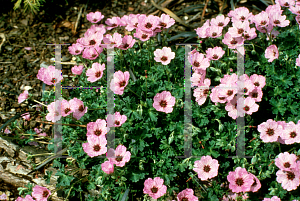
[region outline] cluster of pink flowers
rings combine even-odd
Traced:
[[[277,122],[271,119],[270,119],[265,122],[261,123],[257,128],[260,133],[260,138],[261,138],[263,142],[267,143],[268,142],[280,142],[281,144],[285,144],[289,145],[295,143],[300,143],[300,119],[297,124],[291,121],[288,124],[284,121],[277,121]]]
[[[230,188],[232,192],[238,193],[243,192],[247,192],[251,191],[252,192],[256,192],[261,188],[261,184],[257,177],[251,173],[248,173],[246,169],[244,168],[238,167],[233,171],[229,172],[227,179],[230,183],[229,184],[229,188]]]
[[[51,191],[49,190],[45,187],[40,186],[36,185],[32,190],[33,190],[32,195],[33,196],[28,195],[27,194],[25,198],[19,197],[15,200],[18,201],[36,201],[34,200],[43,201],[47,201],[48,197],[51,195]]]
[[[242,199],[247,200],[248,198],[249,197],[247,193],[241,193],[243,192],[238,193],[228,192],[230,193],[226,196],[227,195],[223,195],[222,199],[223,201],[227,201],[238,200],[238,197],[242,197]]]

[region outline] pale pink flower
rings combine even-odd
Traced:
[[[246,94],[244,95],[249,95],[250,92],[254,90],[255,86],[253,83],[246,74],[243,75],[246,75],[246,79],[245,77],[243,81],[241,75],[240,78],[237,83],[237,84],[239,88],[239,90],[241,90]]]
[[[73,55],[77,55],[81,54],[81,53],[84,48],[85,47],[81,44],[77,42],[77,43],[71,45],[73,46],[69,46],[68,49],[69,53]]]
[[[83,66],[81,65],[77,66],[75,66],[71,68],[72,73],[76,75],[80,75],[81,74],[83,70]]]
[[[176,53],[172,52],[171,48],[167,47],[163,47],[162,49],[157,49],[154,51],[154,55],[155,55],[154,59],[156,62],[160,62],[164,65],[168,65],[169,64],[171,60],[175,58],[175,54]]]
[[[265,51],[265,56],[268,60],[269,58],[268,62],[272,62],[274,59],[278,59],[279,53],[276,45],[270,45]]]
[[[248,8],[244,7],[240,7],[233,10],[232,10],[228,13],[228,17],[231,17],[232,22],[241,21],[241,22],[246,21],[251,19],[253,15],[249,12]]]
[[[203,85],[195,89],[193,95],[195,97],[195,101],[199,104],[197,105],[203,105],[205,102],[207,98],[207,96],[209,92],[209,88],[211,83],[210,79],[205,79]]]
[[[115,114],[114,115],[108,114],[107,119],[106,117],[106,121],[108,125],[108,127],[112,127],[112,126],[116,127],[120,127],[122,124],[126,122],[127,118],[127,116],[125,115],[121,115],[120,112],[115,112]],[[115,124],[113,125],[110,124],[112,120],[114,117],[114,122],[111,123]]]
[[[114,28],[115,28],[120,25],[121,21],[120,23],[121,20],[120,17],[111,17],[113,18],[109,18],[104,22],[108,25],[110,26],[108,27],[105,28],[109,30],[110,30]]]
[[[266,121],[268,122],[264,122],[257,126],[257,128],[260,133],[260,137],[265,143],[269,142],[273,142],[277,141],[277,140],[279,136],[282,131],[282,126],[277,124],[277,122],[271,119],[270,119]]]
[[[222,14],[223,15],[219,15],[215,18],[212,18],[210,24],[216,26],[223,27],[227,26],[228,22],[229,24],[230,18],[228,17],[224,18],[226,17]]]
[[[103,34],[99,32],[91,31],[89,31],[85,33],[84,37],[77,39],[77,42],[84,46],[85,47],[99,47],[99,45],[100,45],[103,38]]]
[[[107,33],[103,39],[104,44],[99,44],[103,47],[108,49],[112,49],[112,48],[120,46],[122,43],[122,35],[116,32],[112,35],[108,34]]]
[[[114,164],[110,163],[109,161],[105,161],[105,162],[101,164],[101,167],[103,171],[107,174],[112,174],[114,171]]]
[[[265,77],[261,75],[254,74],[250,76],[250,80],[251,80],[255,87],[258,87],[262,89],[266,84],[266,79]]]
[[[87,80],[90,82],[95,82],[100,79],[101,79],[103,75],[103,71],[105,70],[105,64],[100,65],[98,62],[96,62],[92,64],[92,68],[88,69],[86,73],[86,76],[88,76]]]
[[[70,102],[64,99],[62,100],[61,109],[62,113],[60,114],[64,117],[65,117],[71,114],[72,112],[71,107],[69,103]]]
[[[197,52],[196,52],[187,58],[189,58],[189,61],[194,69],[199,69],[206,70],[206,68],[210,66],[210,60],[207,58],[205,58],[205,55],[201,53]]]
[[[106,33],[106,30],[104,25],[103,24],[97,25],[98,24],[94,24],[85,32],[84,36],[89,36],[87,35],[99,33],[102,34],[102,35]]]
[[[19,104],[26,100],[29,96],[28,91],[26,90],[18,96],[18,102]]]
[[[160,21],[160,18],[158,16],[150,15],[146,17],[143,17],[139,18],[138,27],[140,29],[146,30],[149,31],[153,31],[158,25]]]
[[[221,41],[228,46],[228,48],[232,49],[236,49],[238,45],[239,46],[241,45],[244,44],[244,38],[242,37],[234,37],[229,33],[227,32],[225,35],[223,40]]]
[[[272,38],[274,38],[272,39],[277,38],[275,37],[279,35],[279,31],[277,31],[273,29],[271,33],[270,33]],[[270,40],[268,36],[267,35],[267,40]]]
[[[263,11],[253,17],[253,22],[254,22],[256,27],[266,27],[269,23],[269,14],[267,12]]]
[[[61,112],[59,107],[61,106],[61,102],[63,101],[60,100],[56,100],[58,101],[52,102],[49,106],[48,104],[47,108],[49,112],[46,116],[47,121],[50,121],[55,122],[60,120],[61,118]]]
[[[195,195],[194,197],[194,193],[193,189],[186,188],[186,189],[182,191],[179,193],[178,193],[177,197],[177,201],[198,201],[198,199]]]
[[[282,185],[283,189],[288,190],[286,191],[296,190],[300,183],[299,182],[300,173],[299,175],[299,169],[292,169],[289,171],[278,170],[276,173],[276,177],[277,175],[276,181]]]
[[[160,93],[158,93],[156,94],[153,100],[154,100],[153,107],[158,111],[167,113],[171,113],[173,111],[173,107],[175,104],[175,97],[173,97],[169,91],[164,91]]]
[[[129,17],[128,15],[124,15],[124,16],[120,18],[120,26],[127,26]]]
[[[283,7],[288,7],[296,5],[295,4],[295,0],[275,0],[275,3],[278,4]]]
[[[226,96],[225,94],[227,90],[223,88],[219,85],[220,86],[217,86],[212,89],[212,93],[210,95],[211,101],[215,103],[216,105],[219,101],[219,103],[226,103],[227,101]]]
[[[281,201],[281,199],[279,197],[275,196],[271,197],[273,198],[264,198],[263,201]]]
[[[30,121],[30,113],[28,112],[22,115],[23,120],[24,119],[28,121]]]
[[[286,122],[284,121],[277,121],[277,124],[282,126],[282,130],[284,131],[285,130]],[[285,140],[281,137],[283,134],[283,132],[281,132],[277,141],[281,143],[281,144],[285,144]]]
[[[222,84],[232,85],[234,84],[238,81],[238,77],[237,74],[234,73],[230,75],[226,74],[225,74],[223,78],[222,77],[220,81],[221,83]]]
[[[129,16],[127,22],[128,23],[126,27],[124,28],[128,31],[131,31],[137,28],[138,27],[138,23],[139,19],[138,15],[133,14],[129,14]]]
[[[200,87],[200,86],[204,85],[205,74],[202,74],[202,75],[198,73],[193,73],[191,78],[190,79],[192,83],[192,87],[196,86]]]
[[[249,97],[253,98],[255,101],[256,102],[260,102],[262,99],[263,93],[261,89],[262,88],[256,87],[249,93]]]
[[[30,195],[26,195],[26,197],[25,198],[19,197],[15,200],[17,201],[35,201]]]
[[[159,177],[155,177],[154,179],[150,178],[149,177],[146,181],[145,179],[143,192],[144,194],[148,194],[154,199],[156,199],[166,194],[167,188],[164,184],[163,186],[164,180]]]
[[[193,170],[198,173],[198,178],[200,178],[202,180],[207,180],[217,176],[218,175],[218,171],[219,165],[217,160],[212,158],[212,157],[208,155],[206,156],[202,156],[201,159],[194,162],[194,166]]]
[[[11,133],[11,131],[7,128],[5,128],[4,133],[7,134]]]
[[[110,163],[117,165],[115,166],[123,167],[125,166],[125,162],[126,163],[130,160],[131,156],[131,155],[130,151],[125,151],[128,149],[123,145],[118,145],[116,149],[117,150],[115,150],[111,148],[108,151],[106,155]]]
[[[32,195],[32,197],[36,199],[36,200],[43,201],[47,201],[47,198],[51,195],[51,191],[49,190],[45,187],[40,186],[36,185],[32,190],[33,190]]]
[[[153,36],[154,32],[150,30],[145,30],[137,28],[136,31],[136,33],[134,33],[134,37],[135,37],[144,42],[150,39],[151,36]]]
[[[87,143],[83,143],[82,146],[84,151],[91,157],[93,157],[101,155],[106,153],[107,151],[107,146],[106,148],[107,142],[107,141],[104,135],[98,136],[91,135],[87,137]]]
[[[285,27],[289,25],[290,21],[288,20],[286,20],[286,16],[284,14],[283,16],[279,13],[273,13],[270,17],[269,15],[270,19],[270,23],[275,27],[277,26],[281,27]]]
[[[229,27],[228,32],[232,37],[243,37],[243,35],[246,30],[250,30],[249,23],[249,21],[243,21],[245,22],[237,21],[233,23],[233,27]]]
[[[88,107],[84,105],[83,101],[80,100],[75,97],[76,98],[74,98],[69,101],[71,108],[71,109],[73,113],[73,117],[77,119],[78,121],[87,111]]]
[[[289,9],[292,13],[298,15],[299,17],[300,13],[300,4],[296,4],[295,6],[290,6]]]
[[[175,20],[168,15],[163,13],[160,18],[159,25],[160,26],[165,29],[169,28],[173,25],[175,24]]]
[[[289,171],[292,169],[290,168],[294,168],[296,167],[296,163],[297,157],[295,154],[291,154],[287,152],[283,152],[285,153],[280,153],[276,159],[275,160],[275,164],[278,168],[282,170]]]
[[[123,72],[119,70],[120,71],[118,71],[114,73],[114,77],[111,81],[110,85],[110,89],[116,94],[121,95],[124,93],[124,90],[128,83],[129,79],[130,76],[128,71],[127,71],[123,73]]]
[[[299,54],[297,59],[296,60],[296,65],[299,66],[300,66],[300,54]]]
[[[217,38],[222,36],[222,33],[223,27],[218,27],[220,26],[211,25],[213,26],[209,26],[206,30],[206,36],[209,37],[213,38]]]
[[[95,46],[93,47],[88,47],[84,49],[82,56],[83,58],[91,60],[95,60],[99,55],[100,54],[102,53],[103,49],[102,47]]]
[[[243,117],[244,115],[244,113],[243,112],[239,112],[238,114],[237,105],[237,99],[235,96],[233,99],[226,103],[225,110],[228,111],[228,116],[233,117],[231,118],[236,119],[238,116]],[[242,99],[244,98],[239,98]]]
[[[104,18],[104,15],[101,14],[101,12],[97,11],[95,13],[91,12],[87,14],[87,20],[93,23],[97,23]]]
[[[267,14],[268,12],[269,17],[274,13],[280,13],[280,16],[282,14],[283,10],[282,10],[280,5],[278,4],[274,4],[276,5],[269,5],[266,9]]]
[[[133,47],[134,44],[136,40],[132,38],[133,37],[129,35],[125,35],[122,39],[122,41],[121,45],[118,46],[119,49],[126,50]]]
[[[106,122],[105,120],[97,119],[96,122],[89,122],[87,125],[87,134],[86,134],[87,136],[94,135],[95,137],[104,136],[106,135],[109,130],[110,129],[106,127]]]
[[[202,27],[198,27],[197,29],[194,29],[199,38],[207,38],[207,37],[206,33],[207,34],[206,30],[210,25],[209,20],[206,20],[206,21],[203,25]]]
[[[38,71],[37,78],[44,82],[45,84],[50,85],[54,85],[58,82],[60,82],[63,78],[61,74],[61,70],[55,69],[55,67],[50,65],[47,69],[43,68],[42,68]]]
[[[259,180],[256,176],[251,173],[247,173],[250,174],[252,177],[254,182],[253,183],[251,186],[250,191],[255,192],[256,192],[261,188],[261,184]]]
[[[254,183],[253,178],[246,170],[245,168],[237,167],[235,171],[230,171],[227,177],[227,180],[230,182],[229,187],[232,191],[233,192],[239,193],[240,192],[245,192],[250,191],[251,185]]]
[[[208,48],[206,51],[206,55],[207,53],[206,58],[208,58],[210,60],[219,60],[225,53],[225,51],[220,47],[216,47],[212,48]]]
[[[291,121],[285,125],[285,130],[284,128],[282,135],[281,133],[281,137],[284,141],[285,139],[285,144],[287,144],[300,143],[300,126],[298,123],[297,125],[293,122]]]

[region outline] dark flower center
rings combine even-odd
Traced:
[[[280,21],[278,20],[276,20],[272,23],[276,24],[280,24]]]
[[[129,47],[129,45],[127,44],[125,44],[124,47],[125,48]]]
[[[211,169],[209,165],[205,165],[203,169],[205,172],[209,172]]]
[[[199,62],[195,61],[193,65],[196,67],[199,67],[200,66]]]
[[[166,56],[162,56],[164,57],[161,57],[162,62],[163,61],[167,61],[167,57]]]
[[[100,136],[102,132],[101,130],[97,130],[95,132],[94,130],[94,134],[97,136]]]
[[[224,97],[219,97],[220,100],[224,100],[226,98]]]
[[[230,42],[232,45],[237,44],[237,41],[234,39]]]
[[[250,38],[249,34],[245,34],[244,37],[246,39]]]
[[[146,39],[148,36],[149,35],[143,34],[142,37],[142,39]]]
[[[247,93],[248,91],[248,89],[246,88],[244,88],[244,93]]]
[[[252,180],[254,181],[252,185],[252,186],[256,186],[257,184],[256,180],[254,179]]]
[[[77,50],[76,49],[75,53],[79,53],[81,51]]]
[[[244,31],[242,28],[240,29],[238,29],[238,34],[242,34]]]
[[[207,95],[209,91],[209,89],[205,89],[203,92],[204,95]]]
[[[249,106],[245,106],[244,109],[245,111],[249,111],[250,110]]]
[[[216,54],[214,54],[212,58],[214,59],[218,59],[218,55]]]
[[[242,20],[244,20],[247,19],[243,16],[242,15],[240,19]]]
[[[150,29],[152,26],[152,24],[148,22],[145,27],[148,29]]]
[[[290,180],[294,180],[295,176],[295,174],[293,172],[289,171],[287,173],[287,178]]]
[[[119,121],[115,121],[115,124],[118,125],[121,123]]]
[[[214,32],[213,31],[212,36],[217,36],[217,34],[218,33]]]
[[[44,192],[43,190],[43,197],[47,197],[49,193],[49,192],[45,190]]]
[[[122,161],[123,157],[119,155],[117,156],[116,157],[116,161],[118,162]]]
[[[136,24],[133,26],[137,27],[138,23],[134,23]]]
[[[165,27],[167,26],[167,24],[162,22],[161,21],[160,26]]]
[[[157,193],[158,189],[157,187],[153,187],[152,189],[151,187],[151,192],[153,193]]]
[[[96,20],[98,19],[93,19],[94,22],[98,21]]]
[[[289,6],[288,2],[285,2],[284,6],[289,7]]]
[[[182,201],[189,201],[188,198],[184,197],[183,199],[182,197]]]
[[[167,102],[164,100],[163,100],[160,102],[160,106],[164,108],[167,106]]]
[[[51,82],[54,83],[55,83],[55,78],[52,78]]]
[[[291,138],[295,138],[297,136],[296,132],[291,132],[290,135]]]
[[[95,40],[90,40],[89,45],[95,45],[96,44]]]
[[[266,25],[268,23],[265,21],[261,21],[261,25]]]
[[[236,179],[236,183],[238,186],[242,186],[244,183],[243,179],[242,178],[238,178]]]
[[[254,84],[257,88],[259,86],[259,82],[255,82]]]
[[[219,21],[218,26],[222,27],[224,24],[225,23],[220,22]]]
[[[274,135],[274,129],[272,129],[268,128],[266,132],[266,134],[270,136]]]
[[[65,111],[66,115],[70,110],[71,112],[70,108],[66,108]]]
[[[290,164],[291,163],[287,162],[285,163],[284,164],[285,169],[286,168],[290,168]]]
[[[99,145],[95,145],[93,148],[95,152],[98,152],[101,148],[101,146]]]
[[[228,90],[227,93],[228,96],[231,96],[233,94],[233,90]]]
[[[97,77],[97,78],[101,76],[101,72],[99,70],[97,73],[96,71],[95,77]]]
[[[120,88],[121,87],[124,87],[126,83],[127,82],[123,81],[119,83]]]
[[[255,98],[259,97],[258,96],[258,93],[252,93],[252,97]]]
[[[117,26],[117,24],[113,23],[112,25],[113,27]]]
[[[81,112],[85,111],[84,110],[83,104],[82,106],[81,104],[78,110]]]
[[[96,54],[92,54],[92,58],[96,57],[97,55]]]

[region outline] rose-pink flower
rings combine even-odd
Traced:
[[[97,119],[96,122],[89,122],[87,125],[87,134],[86,134],[87,136],[94,135],[96,137],[103,136],[101,135],[105,136],[109,130],[110,129],[106,127],[106,121],[101,119]]]
[[[101,14],[101,12],[97,11],[95,13],[91,12],[87,14],[87,20],[93,23],[97,23],[98,22],[104,18],[104,15]]]
[[[268,60],[269,58],[268,62],[272,62],[274,59],[278,59],[279,53],[276,45],[270,45],[265,51],[265,56]]]
[[[78,121],[87,111],[88,107],[84,105],[83,101],[80,100],[75,97],[76,98],[74,98],[69,101],[71,108],[71,109],[73,113],[73,117],[77,119]]]
[[[120,71],[115,72],[114,75],[113,79],[111,80],[110,87],[111,90],[114,91],[115,94],[122,95],[124,92],[124,90],[128,83],[129,79],[130,76],[128,71],[127,71],[123,73],[123,72],[119,70]]]
[[[154,179],[150,178],[149,177],[146,181],[145,179],[143,193],[146,194],[147,194],[153,198],[154,199],[156,199],[166,194],[167,188],[164,184],[163,186],[164,180],[159,177],[155,177]]]
[[[275,196],[271,197],[273,198],[264,198],[263,201],[281,201],[281,199],[279,197]]]
[[[167,113],[171,113],[173,111],[173,107],[175,104],[175,97],[173,97],[169,91],[164,91],[160,93],[158,93],[156,94],[153,100],[154,100],[153,107],[158,111]]]
[[[111,148],[108,151],[106,155],[109,160],[109,162],[116,165],[116,166],[123,167],[125,166],[125,162],[126,163],[130,160],[131,156],[131,153],[129,151],[125,151],[128,149],[123,145],[118,145],[116,149],[117,150],[115,150]]]
[[[154,55],[155,55],[154,59],[156,62],[160,62],[164,65],[168,65],[169,64],[171,60],[175,58],[175,54],[176,53],[172,52],[171,48],[167,47],[163,47],[162,49],[156,49],[156,51],[154,51]]]
[[[186,189],[182,191],[179,193],[178,193],[177,197],[177,201],[198,201],[198,199],[195,195],[194,197],[194,193],[193,189],[186,188]]]
[[[62,101],[60,100],[56,100],[58,101],[52,102],[49,106],[48,104],[47,108],[49,112],[46,116],[47,121],[50,121],[55,122],[61,119],[61,103]]]
[[[87,137],[87,143],[83,143],[82,146],[84,151],[91,157],[93,157],[101,155],[106,153],[107,151],[107,146],[106,148],[107,142],[107,141],[104,135],[98,136],[91,135]]]
[[[284,128],[282,135],[281,133],[281,137],[284,141],[285,139],[285,144],[287,144],[300,143],[300,124],[297,124],[297,125],[293,122],[291,121],[285,125],[285,130]]]
[[[211,83],[210,79],[206,78],[208,79],[205,79],[203,85],[195,89],[193,95],[196,99],[195,100],[198,104],[199,105],[203,105],[207,98],[207,96],[209,92],[209,87]]]
[[[225,53],[225,51],[220,47],[216,47],[212,48],[208,48],[206,51],[206,55],[207,53],[206,58],[208,58],[210,60],[219,60]]]
[[[47,201],[48,197],[51,195],[51,191],[49,190],[45,187],[40,186],[36,185],[32,190],[33,190],[32,194],[33,195],[31,196],[37,200],[42,201]]]
[[[202,179],[200,180],[205,180],[210,179],[217,176],[218,175],[218,171],[219,165],[217,160],[212,158],[212,157],[208,155],[206,156],[202,156],[201,159],[194,162],[194,166],[193,170],[198,173],[198,178]]]
[[[17,201],[35,201],[30,195],[26,195],[26,197],[25,198],[19,197],[15,200]]]
[[[109,18],[105,21],[105,25],[106,24],[110,26],[105,28],[108,30],[112,30],[111,29],[115,28],[120,25],[121,21],[120,23],[121,20],[120,17],[111,17],[113,18]]]
[[[120,127],[127,119],[127,116],[125,115],[121,115],[120,112],[115,112],[115,114],[114,115],[108,114],[107,119],[106,117],[106,121],[108,125],[108,127],[112,127],[112,126],[116,127]],[[114,122],[111,122],[111,121],[114,117]]]
[[[61,113],[63,117],[65,117],[69,115],[73,112],[71,108],[71,106],[69,102],[70,101],[68,101],[64,99],[62,100],[61,109],[62,113]]]
[[[230,182],[229,187],[232,191],[237,193],[250,191],[251,185],[254,183],[253,178],[246,170],[245,168],[237,167],[235,171],[232,172],[232,171],[228,173],[227,180]]]
[[[71,68],[72,73],[76,75],[80,75],[81,74],[83,70],[83,66],[81,65],[77,66],[75,66]]]
[[[292,169],[290,168],[294,168],[296,167],[296,163],[297,157],[295,154],[291,154],[287,152],[283,152],[285,153],[280,153],[276,159],[275,160],[275,164],[278,168],[282,170],[289,171]]]
[[[276,181],[282,185],[283,189],[288,190],[286,191],[296,190],[300,183],[299,182],[299,178],[300,176],[298,167],[297,169],[292,168],[290,171],[277,170],[276,175],[277,176]],[[299,164],[300,163],[296,164],[299,165]]]
[[[265,143],[268,142],[273,142],[277,141],[277,140],[279,136],[282,131],[282,126],[277,124],[278,123],[271,119],[270,119],[266,121],[268,122],[264,122],[257,126],[257,128],[260,133],[260,137]]]
[[[105,64],[100,65],[98,62],[96,62],[92,64],[92,68],[88,69],[86,73],[87,77],[88,76],[87,80],[90,82],[95,82],[100,79],[101,79],[103,75],[103,71],[105,70]]]
[[[101,167],[103,171],[107,174],[112,174],[114,171],[114,164],[110,163],[109,161],[105,161],[105,162],[101,164]]]
[[[81,53],[84,48],[85,47],[81,44],[77,42],[77,43],[71,45],[73,46],[69,46],[68,49],[69,53],[73,55],[77,55],[81,54]]]
[[[29,96],[28,91],[26,90],[18,96],[18,102],[19,104],[26,100]]]

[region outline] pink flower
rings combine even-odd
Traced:
[[[251,173],[247,173],[250,174],[252,177],[254,182],[253,183],[251,186],[250,191],[255,192],[256,192],[261,188],[261,184],[259,180],[256,176]]]
[[[297,15],[298,17],[300,14],[300,4],[297,3],[295,6],[290,6],[289,9],[292,13]]]
[[[124,28],[128,31],[132,31],[132,30],[137,28],[138,27],[138,23],[139,19],[138,15],[133,14],[129,14],[129,16],[127,22],[128,23],[126,27]]]
[[[17,201],[36,201],[34,200],[33,199],[30,195],[26,195],[26,197],[25,198],[19,197],[15,200]]]
[[[152,178],[148,178],[146,181],[145,179],[143,192],[144,194],[148,194],[154,199],[156,199],[166,194],[167,188],[164,184],[163,186],[164,180],[159,177],[155,177],[154,180]]]
[[[220,82],[222,83],[220,84],[225,84],[230,85],[235,84],[238,80],[238,76],[234,73],[230,75],[226,74],[225,74],[223,78],[221,78]]]
[[[73,112],[73,117],[77,119],[78,121],[87,111],[88,107],[83,105],[85,104],[80,100],[75,97],[76,98],[74,98],[69,101],[71,108],[71,109]]]
[[[206,51],[206,55],[207,53],[206,58],[208,58],[210,60],[219,60],[225,53],[225,51],[220,47],[216,47],[212,48],[208,48]]]
[[[5,193],[4,193],[0,196],[0,200],[7,200],[8,199]]]
[[[246,30],[250,30],[249,23],[249,21],[243,21],[245,22],[237,21],[233,23],[233,27],[229,27],[228,32],[232,37],[243,37],[243,35]]]
[[[177,201],[198,201],[198,199],[195,195],[194,197],[194,193],[193,189],[186,188],[186,189],[182,191],[179,193],[178,193],[177,197]]]
[[[250,80],[251,80],[255,87],[258,87],[262,89],[265,85],[266,83],[266,79],[265,77],[261,75],[254,74],[250,76]]]
[[[287,152],[283,152],[285,153],[280,153],[276,159],[275,160],[275,164],[278,168],[282,170],[289,171],[292,169],[290,168],[294,168],[296,167],[296,163],[297,157],[295,154],[290,154]]]
[[[240,7],[233,10],[232,10],[228,13],[228,17],[231,17],[232,22],[242,21],[240,22],[242,22],[252,19],[252,13],[249,13],[249,12],[248,8],[244,7]]]
[[[280,144],[285,144],[285,140],[281,137],[283,134],[283,132],[282,132],[281,132],[277,141],[278,142],[282,143]],[[286,122],[284,121],[277,121],[277,124],[282,126],[283,131],[285,130]]]
[[[60,100],[56,100],[58,101],[52,102],[49,106],[48,104],[47,108],[49,112],[46,116],[47,121],[50,121],[55,122],[60,120],[61,118],[61,112],[59,106],[60,108],[62,101]]]
[[[22,115],[23,120],[24,119],[28,121],[30,120],[30,113],[28,112]]]
[[[246,170],[245,168],[237,167],[235,171],[231,171],[227,177],[227,180],[230,182],[229,187],[232,191],[233,192],[239,193],[240,192],[245,192],[250,191],[251,185],[254,183],[253,178]]]
[[[122,35],[118,33],[114,33],[113,35],[108,34],[107,33],[103,39],[104,44],[99,44],[103,47],[109,49],[120,46],[122,43]],[[110,46],[111,45],[113,46]]]
[[[124,16],[120,18],[120,26],[127,26],[129,17],[128,15],[124,15]]]
[[[270,17],[270,22],[274,27],[278,26],[281,27],[285,27],[289,25],[290,21],[289,20],[285,20],[286,18],[286,17],[284,14],[283,16],[279,13],[274,13],[268,17]]]
[[[87,125],[87,134],[85,135],[89,136],[94,135],[95,137],[104,136],[106,135],[109,130],[109,128],[108,130],[106,126],[106,122],[105,120],[97,119],[96,122],[89,122]]]
[[[44,82],[45,84],[50,85],[54,85],[58,82],[60,82],[63,78],[61,74],[61,70],[55,69],[55,67],[50,65],[47,69],[43,68],[42,68],[38,71],[37,78]]]
[[[207,180],[217,176],[218,175],[218,171],[219,165],[217,160],[212,158],[212,157],[208,155],[206,156],[202,156],[201,159],[194,162],[194,166],[193,170],[198,173],[198,178],[200,178],[202,180]]]
[[[125,35],[122,39],[122,41],[121,45],[118,46],[119,49],[126,50],[133,47],[134,44],[136,40],[132,38],[133,37],[129,35]]]
[[[253,17],[253,22],[255,23],[256,27],[267,27],[265,26],[269,25],[269,14],[267,12],[263,11]]]
[[[297,126],[294,122],[290,121],[290,122],[286,124],[282,134],[281,137],[284,141],[285,139],[285,144],[287,144],[300,143],[300,124],[297,124]]]
[[[136,33],[134,33],[134,37],[135,37],[141,40],[141,41],[145,41],[144,42],[150,39],[151,36],[153,36],[153,31],[150,30],[150,31],[145,30],[137,28],[136,31]]]
[[[62,100],[61,109],[62,113],[61,113],[63,117],[65,117],[71,114],[72,113],[71,106],[69,102],[70,101],[68,101],[64,99]]]
[[[153,100],[154,100],[153,107],[158,111],[167,113],[171,113],[173,111],[173,107],[175,104],[175,97],[173,97],[169,91],[164,91],[160,93],[158,93],[156,94]]]
[[[237,108],[237,99],[235,96],[232,100],[226,103],[225,110],[228,111],[228,116],[233,117],[231,118],[235,119],[239,116],[242,117],[245,115],[241,112],[238,113]],[[242,99],[244,98],[239,98]]]
[[[101,166],[102,170],[107,174],[110,174],[114,172],[114,164],[110,163],[109,161],[105,161],[105,162],[101,164]]]
[[[192,87],[196,86],[200,87],[200,86],[204,85],[205,74],[202,74],[202,75],[198,73],[193,73],[191,78],[190,79],[192,83]]]
[[[103,34],[102,34],[99,32],[91,31],[87,31],[84,36],[83,38],[76,39],[78,40],[76,41],[85,47],[98,47],[100,45],[103,38]]]
[[[278,59],[279,53],[276,45],[270,45],[265,51],[265,57],[269,59],[268,62],[272,62],[274,59]]]
[[[81,54],[81,53],[84,48],[85,47],[81,44],[77,42],[76,44],[71,44],[73,45],[68,47],[69,53],[73,55],[77,55]]]
[[[153,59],[157,62],[162,62],[163,65],[167,65],[169,64],[171,60],[175,58],[175,54],[176,53],[172,52],[171,48],[167,47],[163,47],[163,49],[156,49],[156,51],[154,51],[155,58]]]
[[[72,73],[76,75],[80,75],[81,74],[83,70],[83,66],[81,65],[77,66],[75,66],[71,68]]]
[[[102,47],[95,46],[93,47],[88,47],[84,49],[82,56],[83,58],[91,60],[95,60],[99,55],[100,54],[102,53],[103,49]]]
[[[271,119],[270,119],[265,122],[259,125],[258,126],[257,128],[260,133],[260,137],[265,143],[268,142],[273,142],[277,141],[277,140],[279,136],[282,131],[282,126],[277,124],[278,123]]]
[[[87,77],[88,76],[87,80],[91,82],[95,82],[100,79],[101,79],[103,75],[103,71],[105,70],[105,64],[100,65],[98,62],[96,62],[92,64],[92,68],[88,69],[86,73]]]
[[[19,104],[26,100],[29,96],[28,91],[26,90],[18,96],[18,102]]]
[[[276,36],[280,35],[279,34],[279,31],[273,30],[272,31],[270,34],[273,39],[277,37]],[[267,35],[267,40],[269,40],[269,38]]]
[[[120,25],[121,21],[120,23],[121,20],[120,17],[111,17],[113,18],[108,18],[105,22],[106,24],[110,26],[111,27],[106,27],[106,29],[110,30],[114,28],[115,28]]]
[[[91,135],[87,137],[88,142],[82,144],[83,150],[91,157],[93,157],[101,155],[106,153],[107,151],[107,146],[106,148],[107,142],[107,141],[104,135],[98,136]]]
[[[125,151],[128,149],[123,145],[118,145],[116,149],[117,150],[115,150],[111,148],[108,151],[106,155],[110,163],[115,164],[117,166],[121,167],[125,166],[125,162],[126,163],[130,160],[131,156],[131,153],[129,151]]]
[[[40,186],[36,185],[32,190],[33,190],[32,195],[32,197],[36,199],[36,200],[43,201],[47,201],[47,198],[51,195],[51,191],[49,190],[45,187]]]
[[[217,38],[222,36],[222,33],[223,27],[215,26],[216,25],[212,25],[206,29],[206,36],[209,37],[213,38]]]
[[[290,171],[277,170],[276,175],[277,176],[276,181],[282,185],[283,189],[288,190],[286,191],[296,190],[300,183],[299,182],[299,178],[300,176],[298,167],[297,169],[292,168]],[[299,165],[299,164],[300,163],[296,164]]]
[[[275,196],[271,197],[273,198],[264,198],[263,201],[281,201],[281,199],[279,197]]]
[[[263,93],[261,89],[262,88],[256,87],[249,93],[249,97],[253,98],[255,102],[260,102],[262,99]]]
[[[209,92],[209,87],[211,83],[210,79],[205,79],[203,85],[195,89],[193,95],[196,99],[195,100],[198,104],[199,105],[203,105],[206,100],[207,96]]]
[[[126,122],[127,118],[127,116],[125,115],[121,115],[120,112],[115,112],[115,114],[114,115],[108,114],[107,119],[106,117],[106,121],[108,125],[108,127],[112,127],[112,126],[116,127],[120,127],[122,124]],[[111,122],[113,117],[114,117],[114,122]],[[114,123],[114,125],[110,124],[113,123]]]
[[[124,90],[128,83],[129,79],[130,76],[128,71],[127,71],[123,73],[123,72],[119,70],[120,71],[118,71],[114,73],[114,77],[111,81],[110,85],[110,89],[116,94],[121,95],[124,93]]]
[[[196,51],[195,53],[190,55],[189,60],[189,61],[192,65],[194,69],[199,69],[206,70],[206,68],[210,66],[210,60],[209,58],[205,58],[205,55]]]
[[[11,133],[11,131],[7,128],[5,128],[4,133],[7,134]]]
[[[175,20],[168,15],[167,15],[163,13],[160,18],[159,25],[160,26],[165,29],[169,28],[173,25],[175,24]]]
[[[227,32],[225,35],[223,40],[221,41],[228,46],[228,48],[232,49],[236,49],[236,47],[242,45],[244,42],[244,38],[242,37],[234,37],[229,33]]]
[[[275,0],[275,3],[278,4],[283,7],[287,7],[294,6],[295,5],[295,1],[293,0]]]
[[[90,36],[88,35],[93,34],[100,33],[102,35],[106,33],[106,30],[104,25],[103,24],[97,25],[98,24],[94,24],[85,32],[84,36]]]
[[[202,27],[198,27],[197,29],[194,29],[199,38],[207,38],[207,34],[206,30],[208,29],[210,25],[209,20],[207,20],[203,25]]]
[[[150,15],[146,17],[143,17],[139,18],[138,27],[140,29],[146,30],[149,31],[153,31],[158,25],[160,21],[160,18],[158,16]]]
[[[300,54],[299,54],[297,59],[296,60],[296,65],[299,66],[300,66]]]
[[[215,18],[212,18],[210,24],[216,26],[222,27],[224,28],[229,23],[230,19],[229,17],[224,18],[226,17],[223,15],[219,15]]]
[[[97,23],[98,22],[104,18],[104,15],[100,14],[102,13],[97,11],[95,13],[91,12],[87,14],[87,20],[93,23]]]

